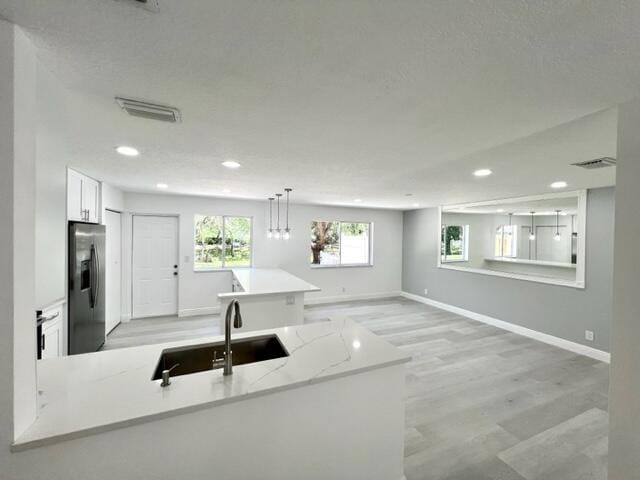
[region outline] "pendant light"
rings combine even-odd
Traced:
[[[531,232],[529,238],[530,241],[534,241],[535,240],[534,225],[534,216],[535,212],[533,211],[531,211]]]
[[[293,190],[290,188],[285,188],[286,196],[286,225],[283,237],[284,240],[288,240],[290,238],[289,217],[289,200],[290,192]]]
[[[272,237],[273,239],[273,233],[272,216],[273,218],[272,211],[272,204],[274,199],[273,197],[269,197],[268,199],[269,203],[269,228],[267,232],[267,238],[271,239]]]
[[[554,238],[555,241],[559,241],[561,240],[561,236],[559,230],[559,217],[561,210],[556,210],[556,232]]]
[[[275,194],[275,195],[277,199],[277,227],[274,233],[274,237],[275,239],[279,239],[281,238],[280,219],[280,206],[279,208],[280,202],[280,197],[283,195],[280,193]]]

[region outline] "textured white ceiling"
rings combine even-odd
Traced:
[[[0,0],[0,14],[26,28],[40,49],[41,60],[71,91],[68,112],[72,117],[70,164],[131,191],[154,189],[157,182],[168,182],[171,192],[218,195],[227,187],[236,196],[262,198],[286,186],[293,186],[296,201],[352,204],[355,197],[364,199],[360,205],[399,208],[468,201],[544,192],[549,182],[560,176],[576,188],[613,184],[613,171],[587,172],[567,167],[568,162],[615,154],[615,110],[574,124],[573,145],[558,133],[526,140],[523,154],[518,143],[501,149],[503,157],[487,149],[596,112],[639,94],[640,73],[640,2],[591,0],[517,1],[318,1],[286,2],[264,1],[160,0],[160,12],[154,15],[123,0]],[[179,107],[185,121],[171,126],[125,116],[112,100],[116,95],[138,97]],[[116,144],[133,144],[144,153],[136,159],[124,159],[112,151]],[[480,181],[469,174],[473,169],[488,166],[496,174]],[[224,170],[219,162],[232,157],[244,165],[237,171]],[[546,148],[558,156],[543,154]]]

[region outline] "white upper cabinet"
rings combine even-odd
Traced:
[[[99,184],[97,181],[87,177],[83,177],[83,206],[86,211],[86,221],[93,223],[99,223],[99,212],[98,208],[99,202]]]
[[[71,169],[68,169],[67,182],[67,212],[68,220],[89,222],[94,223],[99,223],[99,197],[100,187],[99,182],[93,179]]]
[[[82,184],[82,175],[68,168],[67,173],[67,216],[69,220],[79,221],[83,221],[85,216],[82,204],[83,185]]]

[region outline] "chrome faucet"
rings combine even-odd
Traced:
[[[213,368],[220,368],[220,364],[223,364],[224,371],[223,372],[224,375],[232,375],[232,366],[231,333],[231,317],[234,316],[234,322],[233,326],[236,328],[242,328],[242,318],[240,312],[240,305],[237,299],[232,299],[227,307],[225,317],[225,346],[224,359],[217,359],[217,355],[214,351]]]

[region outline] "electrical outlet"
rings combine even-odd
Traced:
[[[292,295],[288,295],[290,296],[286,296],[286,305],[291,305],[295,304],[295,297]]]
[[[344,293],[346,292],[346,288],[343,286],[339,287],[338,288],[338,292],[340,293]]]
[[[585,332],[585,339],[588,341],[594,341],[595,336],[593,331],[587,330]]]
[[[425,296],[428,295],[428,290],[426,287],[424,290],[424,294]]]

